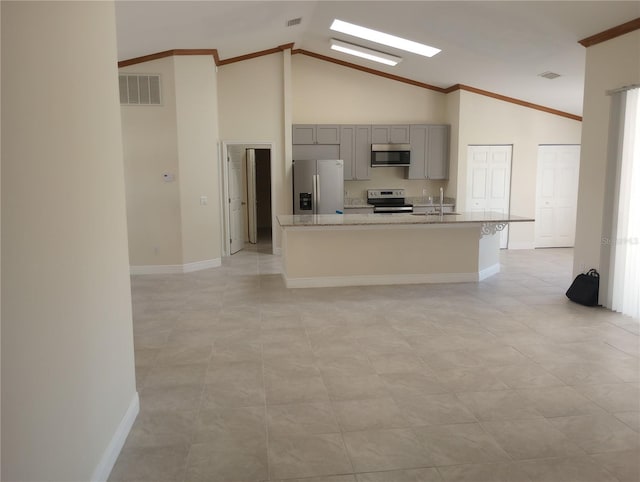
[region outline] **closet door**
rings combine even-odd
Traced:
[[[575,240],[575,232],[580,153],[580,145],[539,145],[538,152],[536,194],[535,247],[573,247]]]

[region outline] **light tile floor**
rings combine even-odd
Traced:
[[[581,307],[566,300],[564,293],[571,280],[572,249],[501,252],[501,273],[481,283],[287,290],[279,277],[279,259],[259,245],[225,259],[221,268],[184,275],[132,277],[137,382],[142,409],[109,480],[116,482],[304,480],[308,482],[408,482],[455,481],[636,482],[640,481],[639,322],[602,309]]]

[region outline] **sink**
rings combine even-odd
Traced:
[[[412,215],[417,216],[440,216],[440,213],[431,213],[427,214],[423,213],[411,213]],[[452,212],[446,212],[442,214],[445,216],[454,215],[460,215],[460,213]]]

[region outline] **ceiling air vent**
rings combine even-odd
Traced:
[[[120,100],[120,105],[161,105],[160,84],[160,75],[136,74],[119,74]]]
[[[554,79],[560,77],[560,74],[555,73],[553,72],[547,71],[540,74],[537,74],[541,77],[543,77],[549,79]]]
[[[286,26],[288,27],[290,27],[301,24],[302,18],[300,17],[297,18],[291,19],[287,21]]]

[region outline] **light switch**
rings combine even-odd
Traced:
[[[208,197],[206,196],[201,196],[200,199],[200,205],[207,205],[208,203]]]

